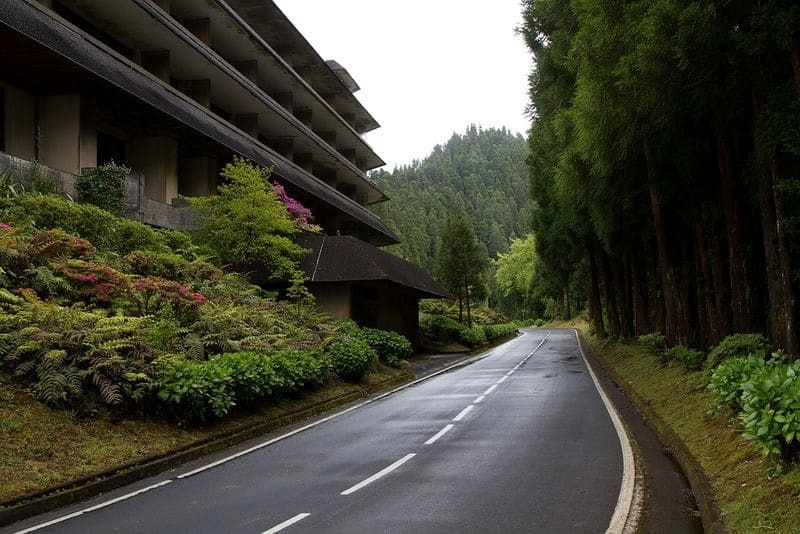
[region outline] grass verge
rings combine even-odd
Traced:
[[[105,410],[100,410],[94,419],[79,418],[69,412],[53,410],[34,400],[30,394],[16,384],[6,375],[0,374],[0,494],[0,503],[51,486],[72,481],[91,474],[154,455],[164,453],[216,435],[241,429],[297,411],[305,407],[355,393],[366,394],[370,387],[407,374],[407,368],[393,369],[381,364],[358,384],[332,380],[323,388],[311,391],[300,397],[281,399],[253,411],[238,413],[201,427],[181,428],[154,418],[130,419],[115,422]]]
[[[657,416],[686,447],[695,463],[702,469],[708,479],[714,500],[720,511],[727,530],[733,533],[770,532],[781,533],[797,533],[800,529],[800,466],[795,465],[782,474],[776,475],[771,466],[741,435],[741,428],[737,421],[732,421],[723,416],[713,417],[707,414],[712,398],[706,387],[708,378],[705,372],[687,372],[677,364],[660,369],[655,357],[643,347],[602,340],[592,336],[587,336],[599,358],[615,377],[619,385],[636,401],[646,403],[646,408]]]

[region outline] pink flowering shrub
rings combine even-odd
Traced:
[[[155,315],[163,311],[168,307],[180,322],[191,322],[196,316],[198,307],[208,300],[200,293],[192,291],[189,287],[178,282],[157,277],[149,276],[137,279],[132,285],[135,292],[134,297],[139,306],[139,310],[142,315]]]
[[[50,229],[36,232],[31,238],[28,244],[28,254],[34,263],[42,263],[52,258],[60,258],[67,259],[71,258],[84,260],[93,256],[96,251],[95,247],[87,240],[59,229]]]
[[[289,196],[282,185],[278,183],[274,183],[273,185],[278,197],[286,207],[291,218],[301,229],[311,224],[313,217],[311,210],[307,208],[295,199]]]
[[[104,304],[108,304],[114,299],[123,297],[130,293],[131,285],[128,276],[105,265],[95,262],[79,260],[69,260],[58,266],[58,270],[78,287],[82,296],[90,302]]]

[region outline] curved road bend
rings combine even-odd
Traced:
[[[272,533],[277,532],[415,532],[603,532],[608,528],[620,493],[623,465],[620,441],[577,346],[573,330],[533,330],[489,352],[487,357],[357,408],[277,442],[210,467],[244,447],[203,459],[131,486],[12,526],[11,531],[95,533],[112,532]]]

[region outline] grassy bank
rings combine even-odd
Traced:
[[[324,387],[294,398],[284,398],[244,413],[233,413],[229,418],[217,420],[200,427],[181,428],[156,418],[113,418],[108,411],[100,409],[93,418],[81,417],[67,411],[56,411],[32,400],[30,395],[6,376],[0,373],[0,455],[0,503],[46,487],[63,483],[153,455],[164,453],[216,435],[255,425],[313,405],[353,393],[365,394],[368,388],[394,378],[402,378],[408,370],[379,365],[358,384],[331,379]]]
[[[782,474],[775,474],[772,464],[761,456],[741,435],[741,425],[722,416],[713,417],[707,414],[713,398],[706,388],[708,377],[705,372],[687,372],[676,362],[660,369],[655,357],[646,349],[637,345],[628,345],[589,337],[590,342],[604,364],[617,378],[619,385],[647,404],[647,408],[661,419],[687,447],[695,461],[706,474],[713,493],[712,497],[721,511],[723,521],[728,530],[735,533],[766,532],[795,533],[800,529],[800,467],[793,465]]]

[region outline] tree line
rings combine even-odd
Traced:
[[[709,348],[733,332],[762,331],[791,354],[798,355],[797,300],[800,279],[800,6],[789,0],[720,0],[703,2],[684,0],[524,0],[521,32],[536,61],[530,80],[532,123],[529,158],[532,217],[540,275],[554,279],[552,295],[569,304],[576,293],[584,295],[595,330],[625,337],[661,330],[670,342]]]
[[[463,134],[454,134],[444,145],[437,145],[428,157],[415,161],[410,165],[396,168],[391,172],[380,170],[369,175],[391,200],[372,207],[379,216],[397,231],[403,242],[387,249],[433,274],[436,270],[437,252],[441,247],[441,238],[448,215],[460,213],[468,216],[478,240],[482,243],[489,257],[506,250],[511,239],[527,232],[530,211],[527,192],[526,139],[503,128],[483,129],[472,124]]]

